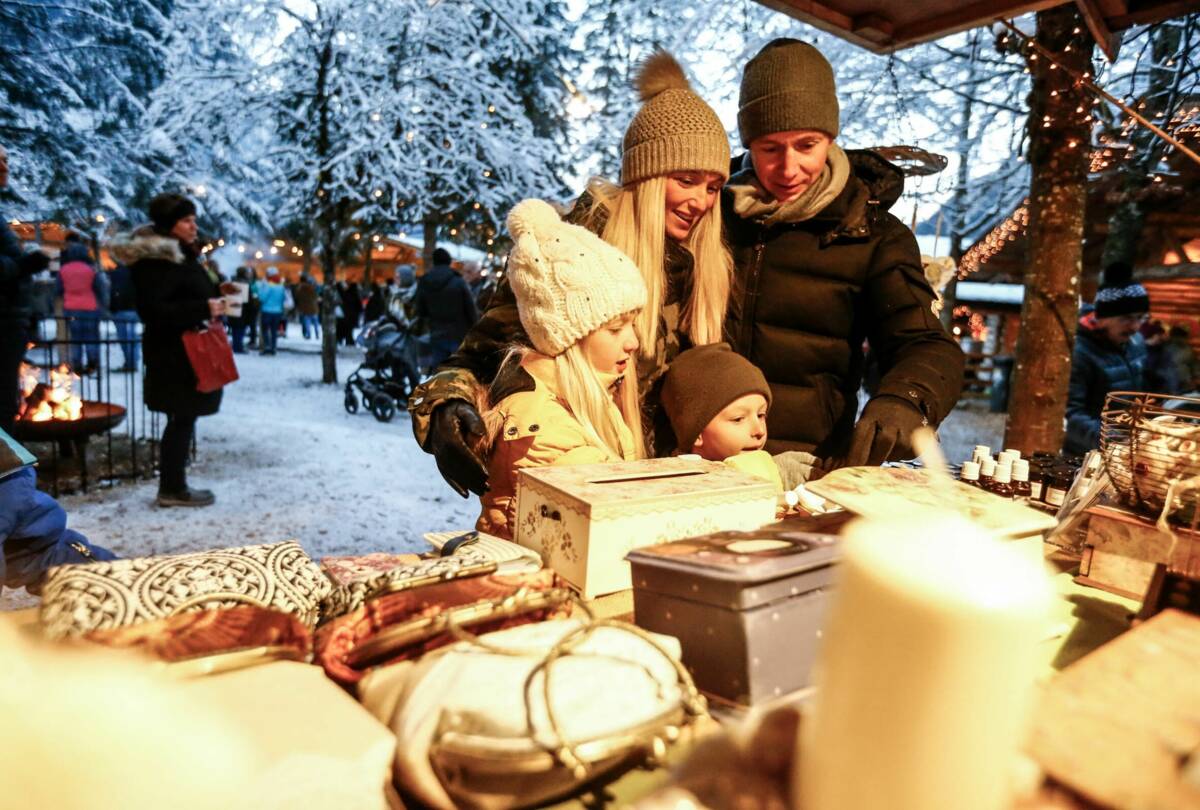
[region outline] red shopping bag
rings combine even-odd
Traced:
[[[215,391],[239,378],[232,351],[223,326],[220,321],[212,320],[207,326],[195,331],[184,332],[182,338],[185,350],[197,378],[197,391],[204,393]]]

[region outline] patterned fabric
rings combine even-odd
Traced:
[[[421,561],[419,555],[376,552],[364,555],[322,557],[320,564],[323,571],[336,586],[371,579],[401,566],[411,566]]]
[[[237,607],[184,613],[132,626],[92,631],[85,636],[88,640],[109,646],[141,649],[162,660],[171,662],[257,647],[275,647],[275,655],[262,657],[263,663],[280,656],[306,661],[312,650],[312,632],[292,614],[247,605]]]
[[[500,603],[533,592],[549,591],[558,584],[554,572],[545,569],[531,574],[485,574],[412,587],[372,598],[349,613],[323,626],[316,633],[316,660],[331,678],[345,685],[356,684],[366,673],[367,667],[355,666],[350,660],[352,652],[390,628],[410,622],[436,617],[451,608],[485,602]],[[396,646],[371,661],[372,665],[383,665],[416,658],[429,651],[453,642],[455,637],[444,629],[431,628],[429,633],[417,633],[415,639],[397,642]],[[559,606],[539,609],[513,616],[501,616],[470,628],[473,633],[489,632],[511,626],[563,616],[569,611],[569,602]],[[445,558],[439,562],[449,562],[455,558]]]
[[[376,593],[385,590],[397,590],[470,575],[492,569],[496,562],[484,552],[466,545],[450,556],[419,559],[411,564],[395,566],[384,572],[368,578],[359,578],[333,588],[324,598],[321,605],[321,622],[328,622],[359,608]]]
[[[177,613],[249,604],[293,614],[308,627],[316,624],[320,601],[333,588],[328,580],[295,540],[280,543],[168,556],[127,559],[108,562],[56,567],[49,572],[43,591],[41,620],[48,638],[77,637],[99,629],[110,629],[163,618]]]

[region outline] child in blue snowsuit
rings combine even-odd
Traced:
[[[66,528],[67,514],[54,499],[36,488],[36,473],[31,467],[25,467],[0,478],[0,587],[25,588],[31,593],[37,594],[47,571],[53,566],[115,559],[116,555],[106,549],[90,544],[82,534]],[[13,441],[0,430],[0,451],[8,450],[5,443]]]

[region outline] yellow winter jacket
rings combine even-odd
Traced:
[[[615,457],[610,453],[589,443],[582,427],[558,395],[554,363],[551,357],[531,352],[521,360],[521,366],[536,381],[534,390],[515,393],[505,398],[492,409],[504,420],[493,445],[489,466],[489,491],[481,497],[482,511],[476,527],[479,531],[512,540],[515,517],[518,470],[538,466],[613,462],[636,457],[633,436],[622,420],[620,437],[622,458]]]

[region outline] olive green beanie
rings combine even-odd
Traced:
[[[741,397],[754,393],[762,394],[770,405],[772,398],[771,390],[764,375],[753,363],[733,351],[728,343],[720,343],[694,347],[679,354],[670,365],[664,376],[661,392],[661,402],[675,434],[680,452],[690,453],[697,439],[711,421],[727,406]]]
[[[742,145],[748,147],[752,141],[763,135],[779,132],[814,129],[836,137],[839,131],[839,109],[833,71],[825,57],[813,46],[795,39],[779,38],[768,43],[746,65],[740,87],[738,121]]]
[[[622,144],[621,184],[626,186],[652,177],[665,175],[671,172],[695,170],[718,173],[726,180],[729,174],[730,152],[728,136],[717,115],[691,88],[683,69],[669,53],[659,51],[648,58],[639,69],[636,84],[643,105],[626,129]]]

